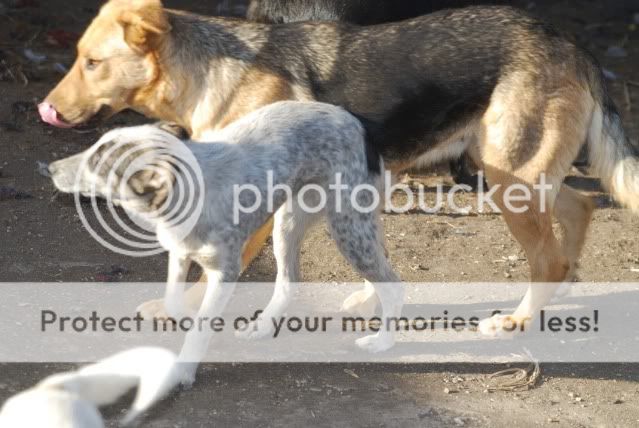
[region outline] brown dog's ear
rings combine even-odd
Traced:
[[[138,195],[143,197],[148,201],[150,210],[158,210],[166,201],[170,197],[175,179],[174,172],[174,168],[169,162],[163,161],[157,164],[139,171],[131,176],[128,183],[131,189]]]
[[[118,21],[124,30],[124,37],[127,44],[135,50],[144,53],[156,47],[162,35],[168,33],[171,29],[167,15],[160,0],[135,0],[127,4],[127,8],[121,11],[118,17]]]

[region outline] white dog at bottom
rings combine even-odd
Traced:
[[[32,388],[16,395],[7,400],[0,411],[0,428],[102,428],[105,424],[97,407],[112,404],[128,391],[137,386],[138,390],[132,407],[121,423],[127,424],[133,421],[163,397],[180,382],[176,355],[166,349],[150,347],[146,348],[136,348],[122,352],[76,371],[57,374],[48,377]]]
[[[169,316],[179,319],[192,315],[184,300],[184,289],[191,262],[199,263],[208,279],[205,296],[195,318],[199,320],[211,320],[221,315],[233,292],[241,270],[241,255],[244,244],[276,211],[273,244],[278,268],[274,294],[254,328],[249,328],[249,339],[270,335],[273,317],[278,320],[290,302],[295,283],[299,283],[299,253],[307,228],[321,218],[326,217],[331,235],[344,257],[371,285],[381,305],[383,320],[400,317],[405,292],[385,255],[379,211],[382,161],[366,140],[365,131],[357,119],[341,108],[321,103],[279,102],[248,115],[220,131],[203,136],[204,143],[182,142],[173,135],[152,125],[111,130],[87,151],[51,164],[48,168],[55,186],[61,191],[103,196],[154,226],[159,242],[170,252],[165,306]],[[179,358],[185,384],[193,383],[197,366],[206,354],[212,334],[209,329],[194,328],[189,331]],[[356,340],[359,347],[371,352],[385,351],[395,344],[394,331],[382,328],[379,332]],[[192,201],[203,203],[201,212],[193,211]],[[365,289],[358,296],[371,297]],[[202,176],[198,185],[198,169]]]

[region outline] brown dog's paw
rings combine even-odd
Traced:
[[[530,318],[526,318],[520,319],[510,315],[501,315],[497,314],[490,318],[482,320],[479,324],[478,329],[482,335],[490,337],[507,337],[512,336],[517,333],[524,332],[530,323]]]

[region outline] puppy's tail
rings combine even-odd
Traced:
[[[137,386],[137,393],[131,408],[122,421],[125,425],[130,423],[171,391],[180,381],[176,355],[167,349],[148,347],[146,348],[136,348],[122,352],[74,372],[65,373],[54,375],[42,381],[37,387],[46,387],[66,390],[97,406],[112,404],[131,389]]]
[[[600,178],[603,186],[621,204],[631,209],[634,213],[639,214],[639,148],[631,142],[624,132],[621,119],[612,102],[605,95],[603,99],[609,101],[598,103],[595,107],[588,136],[588,143],[591,171]]]

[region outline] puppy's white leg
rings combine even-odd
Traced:
[[[181,371],[182,384],[189,387],[194,381],[197,368],[207,352],[212,335],[212,330],[206,327],[211,320],[221,315],[232,295],[241,270],[240,246],[237,251],[233,252],[233,256],[226,258],[226,262],[222,264],[222,270],[215,270],[203,264],[204,269],[208,279],[207,289],[201,306],[195,318],[194,328],[187,333],[181,352],[178,358]],[[204,328],[198,328],[201,323]]]
[[[359,347],[370,352],[380,352],[391,348],[395,342],[395,332],[387,328],[389,324],[394,325],[392,320],[400,317],[403,304],[404,294],[404,289],[398,277],[394,272],[386,257],[382,237],[382,228],[377,210],[367,213],[357,211],[350,205],[349,200],[342,201],[342,205],[348,207],[341,212],[329,211],[329,224],[331,233],[341,252],[354,268],[358,270],[370,282],[382,306],[382,326],[378,333],[358,339],[356,343]],[[361,193],[360,206],[371,206],[371,200],[365,199],[366,195]]]
[[[192,315],[193,311],[185,300],[185,290],[187,277],[192,260],[169,251],[168,266],[168,273],[164,300],[154,300],[144,303],[137,308],[138,313],[145,319],[180,319]]]
[[[273,244],[275,256],[277,263],[277,276],[273,295],[271,299],[258,320],[249,324],[246,329],[237,332],[236,336],[245,339],[257,339],[266,337],[272,334],[274,329],[273,320],[277,320],[281,317],[288,306],[295,291],[296,285],[301,279],[299,263],[299,257],[301,249],[307,230],[321,218],[322,213],[312,214],[306,212],[294,201],[290,213],[284,205],[276,212],[273,235]],[[307,207],[315,207],[318,201],[312,201],[309,196],[305,199]]]
[[[345,299],[340,310],[347,313],[364,317],[372,317],[374,314],[379,302],[374,286],[370,282],[366,281],[363,289],[355,292]]]
[[[402,285],[397,277],[385,279],[389,282],[374,282],[373,286],[382,308],[382,324],[379,331],[375,334],[363,337],[356,341],[357,346],[372,353],[381,352],[389,349],[395,345],[395,331],[391,329],[396,325],[397,321],[401,315],[404,296],[404,290]]]
[[[191,264],[191,260],[185,257],[182,257],[170,251],[169,255],[168,272],[168,276],[164,300],[164,304],[167,312],[170,317],[177,319],[192,315],[191,309],[187,307],[185,300],[185,290],[187,277]]]
[[[364,288],[353,293],[345,299],[342,304],[341,311],[351,314],[367,318],[373,317],[377,308],[380,304],[374,285],[368,281],[365,281]],[[381,221],[379,219],[379,213],[371,213],[371,216],[364,221],[373,222],[376,226],[376,234],[375,238],[383,250],[384,260],[387,260],[384,244]]]

